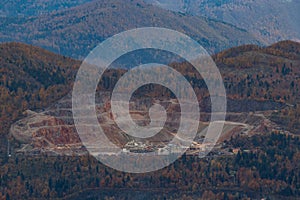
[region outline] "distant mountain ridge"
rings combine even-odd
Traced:
[[[113,1],[105,0],[97,0],[79,6],[38,16],[26,17],[2,18],[0,24],[1,29],[0,34],[0,41],[16,41],[28,43],[48,49],[57,53],[77,58],[83,58],[97,45],[105,39],[117,33],[130,29],[141,27],[163,27],[173,29],[185,33],[195,39],[211,53],[217,52],[231,47],[246,44],[262,44],[257,40],[244,30],[236,27],[232,25],[207,19],[202,17],[188,16],[172,12],[147,4],[140,0],[117,0]]]
[[[270,44],[283,40],[291,39],[300,41],[300,16],[299,12],[300,8],[300,1],[292,0],[237,0],[144,0],[147,2],[159,6],[163,8],[183,13],[187,13],[193,15],[204,16],[233,24],[237,26],[245,29],[252,33],[258,38]]]
[[[62,10],[80,5],[91,1],[93,0],[75,0],[77,1],[71,0],[29,0],[31,1],[25,0],[4,0],[0,2],[0,16],[5,17],[29,16],[34,16],[51,12],[55,11]]]

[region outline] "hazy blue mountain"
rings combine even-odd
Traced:
[[[12,18],[4,17],[0,20],[0,41],[18,41],[36,45],[61,54],[78,58],[83,58],[97,45],[106,38],[123,31],[139,27],[148,27],[153,26],[170,28],[187,34],[199,42],[210,52],[217,52],[227,48],[244,44],[253,43],[257,44],[261,43],[245,30],[232,25],[202,17],[190,16],[168,11],[145,3],[141,0],[97,0],[75,7],[37,16],[25,17],[16,17]]]
[[[93,0],[75,0],[77,1],[71,0],[29,0],[31,1],[25,0],[1,0],[0,3],[0,16],[6,17],[25,16],[32,16],[51,12],[61,10],[80,5],[84,4],[84,3],[92,1]]]
[[[154,4],[166,9],[194,15],[204,16],[233,24],[237,26],[245,29],[254,34],[258,38],[263,40],[266,42],[271,43],[286,39],[299,40],[300,38],[300,0],[145,0],[146,2]]]

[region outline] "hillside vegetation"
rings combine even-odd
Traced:
[[[71,86],[74,80],[80,62],[75,60],[54,54],[42,49],[35,47],[18,43],[8,43],[0,45],[1,57],[1,74],[0,79],[1,97],[1,113],[1,132],[6,132],[11,122],[17,119],[21,116],[22,112],[29,108],[34,109],[43,108],[71,91]],[[265,102],[277,102],[288,103],[296,106],[299,102],[300,74],[300,47],[299,43],[284,41],[265,48],[253,45],[241,46],[227,50],[213,56],[214,59],[222,74],[228,98],[236,101],[250,99]],[[191,66],[184,63],[173,63],[172,66],[186,76],[196,91],[200,99],[207,97],[207,89],[200,75],[191,70]],[[101,83],[102,88],[109,91],[112,90],[115,83],[125,72],[124,70],[109,70],[105,75]],[[140,94],[157,95],[157,91],[150,87]]]
[[[40,48],[18,43],[5,43],[0,45],[0,103],[0,122],[0,133],[7,133],[10,123],[19,118],[26,109],[41,109],[53,102],[64,96],[69,92],[77,70],[80,64],[80,62],[61,56],[49,52]]]

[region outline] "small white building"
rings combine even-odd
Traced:
[[[168,149],[165,147],[163,148],[158,149],[158,155],[169,155],[170,153],[169,149]]]

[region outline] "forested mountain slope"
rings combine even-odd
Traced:
[[[2,17],[0,21],[0,41],[18,41],[27,43],[42,47],[60,54],[78,58],[84,58],[96,46],[105,39],[122,31],[140,27],[150,27],[155,26],[169,28],[185,33],[197,41],[202,45],[211,53],[226,49],[227,48],[244,44],[259,44],[261,43],[245,30],[236,27],[232,25],[219,22],[201,17],[183,15],[172,12],[147,4],[140,0],[117,0],[113,1],[107,0],[97,0],[78,6],[56,12],[48,13],[42,15],[29,17]]]

